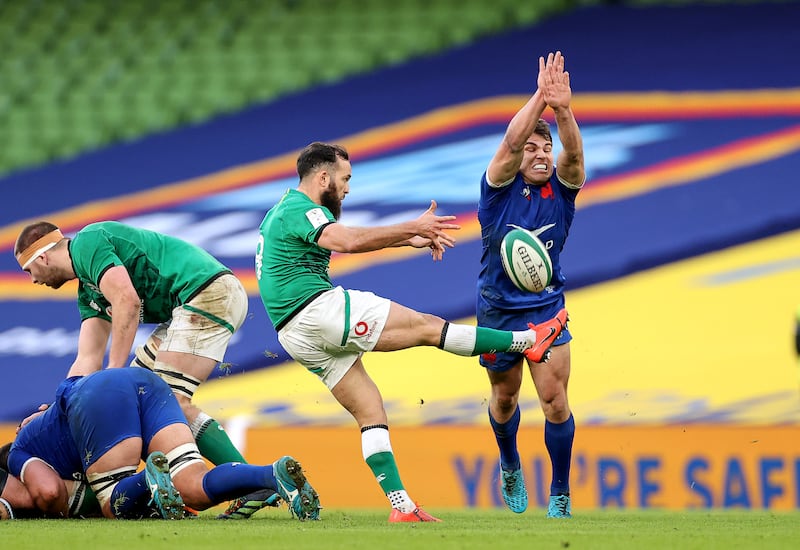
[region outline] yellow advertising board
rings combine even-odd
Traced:
[[[686,425],[682,426],[579,426],[573,451],[572,484],[573,508],[652,508],[675,509],[720,508],[751,509],[794,509],[800,507],[800,427]],[[414,500],[432,508],[502,507],[498,481],[497,450],[489,426],[392,427],[392,444],[405,486]],[[360,454],[360,435],[356,427],[295,428],[254,428],[247,435],[248,461],[268,463],[289,452],[301,462],[326,507],[382,507],[388,504]],[[541,427],[523,427],[519,433],[520,450],[531,508],[546,506],[550,477],[549,460],[543,445]]]

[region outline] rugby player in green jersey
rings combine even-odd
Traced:
[[[523,331],[504,331],[450,323],[436,316],[415,311],[369,292],[333,287],[328,272],[331,252],[356,253],[401,246],[430,249],[434,260],[441,260],[446,247],[452,247],[455,241],[446,231],[458,229],[453,216],[437,216],[435,202],[417,219],[393,225],[374,227],[351,227],[338,223],[342,201],[348,192],[352,171],[348,153],[341,146],[315,142],[304,148],[297,159],[298,187],[287,191],[280,201],[268,211],[261,225],[256,255],[256,274],[263,303],[285,350],[325,384],[339,403],[354,417],[361,431],[362,455],[391,504],[390,522],[440,521],[419,507],[408,495],[400,478],[390,442],[387,417],[380,392],[364,368],[361,357],[365,351],[392,351],[418,346],[436,346],[455,355],[471,356],[498,351],[523,352],[541,362],[566,321],[566,311],[559,311],[555,317]]]

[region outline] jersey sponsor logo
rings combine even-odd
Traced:
[[[102,292],[98,286],[90,282],[82,281],[83,285],[87,288],[96,293],[102,296]]]
[[[555,200],[555,198],[552,187],[550,182],[548,181],[545,185],[541,187],[540,195],[542,199],[546,199]]]
[[[552,223],[540,227],[540,228],[529,230],[521,226],[514,224],[509,223],[507,226],[516,229],[520,229],[526,231],[530,231],[534,235],[541,240],[547,250],[551,249],[555,243],[551,240],[544,240],[539,237],[546,231],[554,227],[557,225]]]
[[[555,227],[555,224],[548,224],[532,231],[535,236],[540,237],[540,235],[551,228]],[[546,249],[549,250],[553,247],[553,240],[543,240],[543,245],[544,243]]]
[[[309,221],[315,229],[323,225],[329,221],[321,208],[315,208],[306,212],[306,216]]]

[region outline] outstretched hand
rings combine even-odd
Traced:
[[[442,259],[446,247],[452,248],[455,244],[455,239],[445,231],[448,230],[459,230],[460,226],[451,222],[457,218],[451,215],[445,216],[439,216],[435,214],[437,207],[436,201],[432,200],[428,209],[419,217],[415,221],[418,227],[416,231],[417,235],[409,240],[409,245],[417,248],[430,247],[432,256],[434,261],[438,261]]]
[[[564,58],[559,50],[554,53],[549,53],[546,59],[543,57],[539,57],[539,74],[537,80],[538,87],[546,104],[554,110],[565,107],[569,107],[571,99],[571,90],[569,73],[564,70],[565,64]]]

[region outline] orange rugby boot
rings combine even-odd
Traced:
[[[550,347],[561,332],[568,320],[568,315],[566,309],[561,309],[555,317],[538,325],[528,323],[528,326],[532,333],[530,341],[532,345],[522,353],[530,360],[537,363],[548,362],[550,355]]]
[[[443,521],[431,515],[418,506],[411,512],[405,513],[400,511],[399,509],[393,508],[390,514],[388,521],[389,523],[412,522],[440,522]]]

